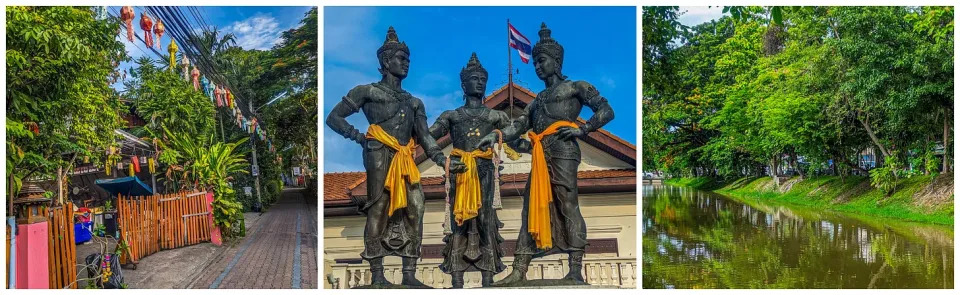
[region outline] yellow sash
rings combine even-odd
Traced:
[[[413,157],[416,147],[415,141],[411,138],[406,146],[399,144],[397,139],[385,132],[380,126],[374,124],[369,126],[366,136],[367,139],[373,139],[378,141],[396,151],[389,168],[385,181],[384,187],[390,191],[390,205],[388,211],[388,216],[392,216],[395,210],[407,207],[407,180],[411,184],[416,184],[420,182],[420,173],[414,161]]]
[[[464,221],[468,220],[477,216],[482,203],[479,178],[477,168],[476,158],[493,159],[493,149],[487,149],[486,151],[476,150],[468,152],[455,148],[451,151],[451,156],[459,156],[462,162],[467,168],[466,172],[459,174],[457,177],[456,198],[454,208],[454,213],[455,219],[458,225],[462,225]]]
[[[544,138],[557,132],[560,127],[566,127],[579,128],[575,123],[567,121],[557,121],[551,125],[541,133],[537,134],[531,131],[527,133],[532,145],[532,160],[530,178],[529,196],[528,217],[528,231],[536,242],[538,249],[548,249],[552,248],[552,234],[550,224],[550,212],[549,208],[550,204],[553,200],[552,190],[543,147],[541,141]]]

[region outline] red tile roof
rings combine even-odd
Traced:
[[[324,188],[323,195],[325,201],[336,200],[350,200],[349,191],[365,181],[366,177],[365,172],[341,172],[339,173],[324,173]]]
[[[619,159],[636,166],[636,145],[633,144],[601,128],[582,139],[587,143],[604,151]],[[484,99],[484,105],[493,109],[498,109],[503,110],[506,108],[505,101],[509,100],[509,95],[506,93],[510,86],[510,83],[499,88]],[[523,105],[529,104],[538,96],[530,90],[516,84],[511,84],[515,90],[513,97]],[[419,164],[427,160],[422,149],[418,146],[415,156],[416,163]],[[449,135],[445,135],[436,141],[442,149],[451,143]],[[587,122],[582,118],[576,119],[582,123]]]
[[[365,177],[364,172],[348,172],[344,173],[328,173],[324,175],[324,201],[349,200],[350,196],[347,192],[365,182]],[[636,170],[632,169],[615,169],[611,170],[600,170],[578,171],[578,179],[597,179],[627,177],[636,177]],[[507,182],[525,182],[528,177],[529,173],[514,173],[502,175],[502,181]],[[443,185],[442,177],[425,177],[421,179],[421,184],[425,186]]]

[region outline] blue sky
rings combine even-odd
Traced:
[[[718,19],[723,15],[722,10],[724,6],[680,6],[679,10],[684,13],[678,18],[679,22],[687,26],[694,26],[711,20]]]
[[[269,49],[280,40],[282,32],[298,26],[305,13],[312,7],[296,7],[292,6],[274,7],[252,6],[233,7],[227,6],[196,6],[206,24],[217,27],[223,34],[232,33],[236,35],[237,45],[245,49]],[[127,51],[133,60],[145,55],[155,59],[160,58],[147,48],[143,42],[135,38],[133,43],[126,40],[126,30],[122,30],[118,38],[124,43]],[[143,31],[139,26],[140,15],[145,9],[141,6],[134,6],[136,16],[133,22],[134,29],[138,35],[143,36]],[[164,34],[161,41],[161,49],[156,50],[162,53],[166,53],[170,40],[169,34]],[[195,18],[185,6],[180,9],[195,28],[201,27],[193,22]],[[108,7],[109,14],[118,15],[121,7],[117,6]],[[121,68],[130,69],[131,63],[122,63]],[[122,90],[122,83],[118,83],[114,86]]]
[[[403,82],[403,88],[423,100],[426,106],[429,126],[440,113],[463,104],[459,73],[469,59],[471,52],[475,52],[489,73],[487,95],[507,83],[507,19],[532,42],[536,43],[541,22],[545,22],[552,31],[552,35],[565,49],[563,73],[572,79],[590,81],[610,102],[616,113],[616,119],[607,125],[606,129],[632,143],[636,143],[637,73],[636,7],[324,7],[324,13],[323,122],[331,109],[354,86],[375,82],[380,79],[376,51],[383,42],[388,27],[393,25],[401,41],[406,42],[412,52],[409,76]],[[337,134],[323,124],[324,172],[362,171],[361,147]],[[514,76],[515,82],[536,92],[543,90],[544,85],[536,76],[532,64],[522,64],[515,50],[511,50],[514,67],[520,74]],[[362,114],[355,114],[347,120],[361,130],[366,130],[368,125]],[[591,113],[587,108],[580,116],[587,118]]]

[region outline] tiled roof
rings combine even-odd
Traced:
[[[353,189],[365,181],[364,172],[347,172],[343,173],[328,173],[324,175],[324,201],[347,200],[350,198],[346,191]],[[578,179],[597,179],[608,178],[631,177],[636,177],[636,170],[632,169],[615,169],[611,170],[600,170],[578,171]],[[504,182],[525,182],[528,177],[529,173],[514,173],[512,174],[506,174],[502,176]],[[443,185],[442,177],[425,177],[421,179],[422,186]]]
[[[366,178],[365,172],[342,172],[338,173],[324,173],[324,200],[349,200],[350,198],[348,194],[349,190],[364,182]]]

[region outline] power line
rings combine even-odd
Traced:
[[[202,46],[198,45],[199,40],[189,22],[179,7],[167,7],[149,6],[145,8],[152,13],[167,21],[168,25],[170,29],[171,37],[181,44],[183,55],[193,60],[195,65],[202,70],[211,81],[217,82],[222,85],[226,85],[229,89],[238,90],[217,68],[209,50],[201,50]],[[238,105],[247,100],[241,93],[236,92],[232,92]],[[256,118],[250,109],[247,117]],[[237,109],[243,117],[243,108],[237,108]],[[266,133],[260,124],[259,129]],[[233,67],[235,74],[237,70]]]
[[[212,56],[210,49],[200,46],[197,33],[179,7],[168,7],[146,6],[141,8],[141,14],[146,13],[157,21],[164,20],[166,31],[173,42],[179,43],[182,56],[191,59],[196,67],[203,72],[208,79],[217,84],[226,85],[228,89],[237,90],[230,82],[217,68]],[[194,23],[201,27],[201,31],[204,35],[210,33],[210,27],[194,7],[188,7],[189,11],[193,17]],[[236,104],[240,105],[246,98],[240,93],[232,92]],[[152,47],[147,47],[162,61],[169,57],[162,54]],[[241,116],[256,119],[252,109],[248,111],[249,115],[244,115],[243,108],[238,107]],[[121,20],[117,8],[112,6],[110,16]],[[145,55],[149,55],[136,42],[132,42],[137,49]],[[146,43],[144,39],[134,29],[133,34],[140,41]],[[266,131],[260,123],[258,127],[266,136]],[[178,65],[171,65],[175,70]],[[236,68],[231,69],[236,73]],[[126,25],[120,25],[125,29]],[[210,40],[214,43],[218,40]]]

